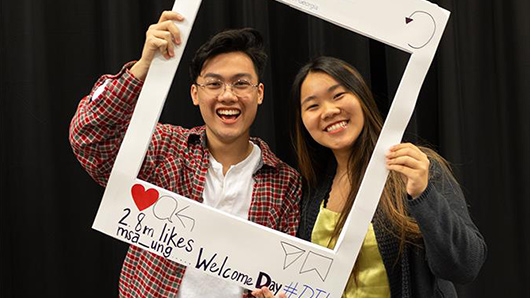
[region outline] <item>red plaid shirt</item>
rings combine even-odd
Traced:
[[[118,75],[104,75],[97,82],[89,95],[81,100],[70,126],[70,140],[73,150],[81,164],[100,185],[105,186],[143,84],[129,73],[128,68],[132,64],[127,64]],[[209,152],[206,147],[205,127],[186,129],[178,126],[158,124],[156,128],[139,175],[139,178],[194,200],[201,201],[207,172],[209,165]],[[250,139],[261,148],[263,165],[254,175],[255,182],[252,197],[252,201],[248,216],[249,220],[294,236],[298,225],[299,215],[298,203],[301,196],[301,182],[299,174],[272,153],[266,143],[256,137]],[[184,266],[131,245],[124,261],[120,279],[119,294],[125,297],[170,297],[176,295],[186,268]],[[92,101],[92,95],[96,89],[107,81],[102,93]]]

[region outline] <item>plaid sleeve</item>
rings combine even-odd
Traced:
[[[289,176],[288,190],[285,197],[283,201],[283,214],[280,225],[280,231],[281,231],[290,235],[295,236],[299,225],[300,216],[299,205],[302,193],[301,192],[301,177],[295,170],[289,169],[293,172]]]
[[[117,75],[105,75],[99,78],[89,95],[82,99],[70,124],[69,139],[75,155],[86,170],[100,185],[105,186],[111,171],[116,156],[133,112],[135,104],[143,84],[143,82],[135,78],[127,69],[134,63],[127,63]],[[96,90],[98,90],[98,98],[91,98]]]

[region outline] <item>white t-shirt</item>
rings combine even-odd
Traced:
[[[254,183],[253,175],[262,165],[261,149],[256,145],[251,142],[253,146],[252,152],[246,159],[235,165],[231,166],[224,176],[223,173],[223,166],[210,155],[210,166],[206,175],[205,188],[203,194],[203,204],[210,206],[222,211],[239,217],[247,220],[252,199],[252,195]],[[193,268],[188,267],[186,271],[179,289],[178,298],[186,298],[207,297],[212,298],[241,297],[243,293],[242,288],[229,282],[207,274]]]

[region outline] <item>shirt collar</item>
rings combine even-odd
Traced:
[[[265,142],[259,138],[255,137],[251,137],[250,140],[255,144],[261,148],[262,158],[264,165],[277,169],[281,161],[280,161],[270,149],[266,142]],[[189,129],[187,139],[188,144],[195,143],[200,143],[203,148],[206,148],[206,129],[204,125]]]

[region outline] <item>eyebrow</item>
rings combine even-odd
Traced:
[[[215,73],[207,73],[203,75],[199,75],[205,78],[213,78],[221,80],[225,79],[224,78],[222,75]],[[232,80],[244,77],[247,77],[252,78],[252,74],[248,73],[238,73],[229,78]]]
[[[330,86],[326,91],[326,93],[330,93],[337,89],[338,88],[342,86],[341,84],[337,84]],[[317,96],[313,95],[312,95],[302,100],[301,106],[308,102],[312,100],[316,99]]]

